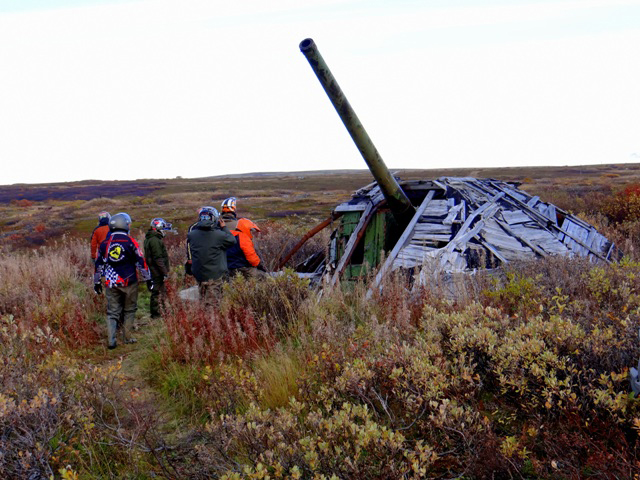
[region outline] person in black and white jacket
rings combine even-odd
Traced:
[[[105,277],[107,304],[107,320],[108,348],[113,350],[117,345],[116,333],[120,329],[123,343],[133,343],[137,340],[130,336],[137,308],[138,288],[137,270],[152,292],[154,288],[149,269],[138,243],[129,234],[131,219],[127,213],[119,213],[112,216],[109,221],[110,235],[100,245],[95,265],[94,282],[94,291],[98,294],[102,293],[101,277]]]

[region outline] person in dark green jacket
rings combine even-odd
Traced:
[[[150,312],[151,318],[159,318],[165,306],[166,298],[166,293],[165,280],[168,276],[170,267],[169,258],[163,239],[166,231],[171,229],[171,225],[161,218],[154,218],[151,222],[150,227],[146,234],[144,244],[145,259],[150,270],[154,287],[151,291],[150,302]]]
[[[222,284],[227,281],[229,276],[227,264],[226,250],[236,243],[235,238],[225,225],[224,221],[219,218],[218,211],[212,207],[201,207],[199,214],[199,220],[191,229],[187,236],[187,262],[190,266],[191,272],[198,282],[200,296],[205,305],[215,305],[222,291]]]

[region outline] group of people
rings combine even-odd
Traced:
[[[106,288],[108,349],[117,347],[117,331],[121,332],[123,343],[132,343],[136,341],[131,335],[137,307],[138,289],[138,271],[150,292],[150,318],[157,318],[161,316],[166,299],[165,283],[170,271],[169,255],[163,241],[166,231],[171,230],[173,226],[162,218],[153,218],[146,234],[143,251],[130,233],[131,217],[126,213],[119,213],[112,216],[107,212],[100,212],[98,225],[93,231],[91,241],[91,256],[95,263],[94,278],[94,290],[98,295],[103,292],[102,277]],[[207,305],[215,305],[221,293],[223,283],[235,274],[251,277],[265,275],[266,269],[255,249],[253,235],[261,230],[249,219],[237,217],[235,196],[223,200],[221,207],[222,215],[214,207],[204,206],[198,210],[198,221],[190,226],[187,236],[187,259],[184,272],[196,279],[201,300]]]

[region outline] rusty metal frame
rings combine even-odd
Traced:
[[[342,213],[337,212],[333,212],[330,216],[322,222],[314,227],[306,233],[290,251],[286,254],[284,258],[279,261],[276,267],[276,271],[282,269],[284,266],[299,249],[310,239],[325,228],[342,215]]]

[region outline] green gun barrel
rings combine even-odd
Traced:
[[[402,226],[407,225],[415,213],[415,208],[410,201],[394,177],[392,176],[366,131],[321,55],[312,39],[308,38],[300,42],[300,50],[304,54],[360,152],[373,176],[380,187],[389,206],[397,222]]]

